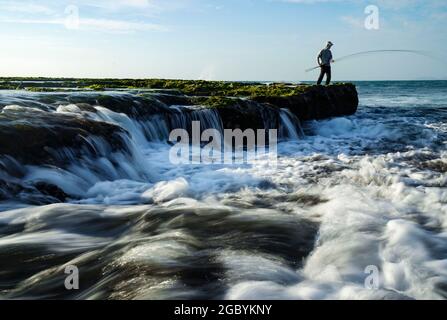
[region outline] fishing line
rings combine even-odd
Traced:
[[[334,63],[352,58],[359,56],[372,54],[383,53],[408,53],[420,55],[431,58],[434,58],[426,52],[425,51],[411,50],[373,50],[371,51],[366,51],[343,56],[335,60]],[[311,68],[306,70],[306,72],[309,72],[320,68],[320,66],[316,66],[318,67]]]

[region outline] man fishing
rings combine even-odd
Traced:
[[[322,82],[325,75],[326,75],[326,85],[329,85],[331,81],[331,63],[334,62],[333,57],[331,50],[330,50],[333,45],[332,41],[328,41],[328,42],[325,49],[321,50],[317,58],[317,62],[321,69],[321,72],[318,81],[317,85],[321,85]]]

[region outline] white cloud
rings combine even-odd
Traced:
[[[422,6],[434,8],[447,7],[447,2],[440,0],[269,0],[271,1],[291,3],[302,4],[316,4],[333,3],[340,2],[360,4],[368,5],[372,4],[376,4],[381,8],[395,10],[399,10],[413,7],[418,6]]]
[[[160,32],[169,30],[163,25],[140,22],[134,22],[121,20],[103,19],[85,19],[81,18],[79,21],[79,29],[84,30],[90,30],[110,32],[124,33],[144,31],[156,31]],[[65,26],[67,21],[64,19],[11,19],[9,20],[0,20],[0,23],[29,24],[37,24],[58,25]]]
[[[45,15],[53,14],[55,11],[51,8],[49,6],[38,4],[20,1],[21,2],[15,1],[6,1],[4,2],[0,2],[0,12],[26,13],[27,14],[47,14]]]
[[[59,1],[41,1],[38,5],[36,1],[20,1],[12,0],[4,1],[0,0],[0,13],[4,13],[0,18],[0,23],[55,25],[60,25],[65,26],[69,29],[75,29],[88,30],[121,33],[152,31],[167,31],[166,27],[162,25],[148,22],[147,18],[150,14],[161,12],[160,0],[83,0],[71,1],[67,0]],[[66,8],[73,7],[76,9],[75,24],[76,28],[69,27],[67,23],[67,19],[72,18],[71,11],[67,12]],[[120,12],[120,18],[116,19],[116,12]],[[188,1],[186,0],[172,0],[175,1]],[[73,25],[73,20],[68,24]]]
[[[153,0],[116,0],[112,1],[108,0],[98,0],[86,1],[82,0],[77,2],[78,5],[83,5],[101,8],[106,9],[118,9],[127,7],[132,8],[136,8],[143,9],[152,8],[156,7],[156,6]]]
[[[88,6],[110,11],[127,10],[139,10],[139,14],[147,15],[148,14],[157,14],[161,13],[165,11],[181,9],[187,7],[191,0],[113,0],[115,1],[107,0],[81,0],[76,3],[80,6]]]
[[[102,19],[80,19],[80,28],[90,28],[100,30],[114,31],[121,32],[144,31],[167,31],[167,28],[161,25],[157,24],[148,23],[140,22],[134,22],[118,20]]]
[[[355,28],[364,28],[364,19],[356,17],[350,16],[342,16],[340,19],[344,22],[351,26]]]
[[[6,13],[11,16],[11,15],[20,13],[32,15],[37,15],[41,14],[50,15],[55,15],[63,13],[65,6],[76,6],[82,11],[92,9],[97,14],[105,15],[111,13],[119,13],[125,14],[130,13],[134,15],[145,16],[159,14],[166,11],[177,10],[187,8],[194,0],[61,0],[55,1],[51,0],[39,1],[30,1],[8,0],[6,1],[0,0],[0,13]]]

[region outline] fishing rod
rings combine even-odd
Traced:
[[[432,58],[427,52],[415,50],[373,50],[371,51],[367,51],[351,54],[344,56],[341,57],[334,61],[334,63],[338,62],[358,56],[371,54],[382,53],[410,53]],[[306,72],[309,72],[320,68],[320,66],[316,66],[318,67],[311,68],[306,70]]]

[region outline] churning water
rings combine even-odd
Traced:
[[[89,143],[99,157],[78,156],[70,149],[58,150],[59,155],[72,160],[66,167],[27,165],[3,159],[3,165],[14,163],[23,173],[20,183],[45,182],[57,186],[70,196],[64,203],[30,192],[22,192],[1,201],[0,226],[0,295],[4,298],[150,299],[408,299],[447,298],[447,82],[363,82],[358,84],[360,109],[355,116],[303,123],[304,137],[295,119],[285,111],[280,115],[287,140],[278,143],[278,163],[274,168],[262,157],[248,165],[171,165],[168,158],[170,146],[165,142],[170,128],[163,120],[139,121],[100,106],[93,111],[86,111],[75,103],[63,104],[54,109],[33,97],[14,92],[2,95],[3,113],[54,112],[118,124],[130,134],[123,136],[127,152],[110,151],[101,137],[90,137]],[[69,291],[64,288],[65,268],[68,264],[78,266],[80,274],[80,290]],[[221,127],[219,117],[209,109],[194,113],[193,119],[204,121],[206,127]],[[377,290],[364,285],[371,266],[378,269]],[[178,106],[177,123],[187,122]]]

